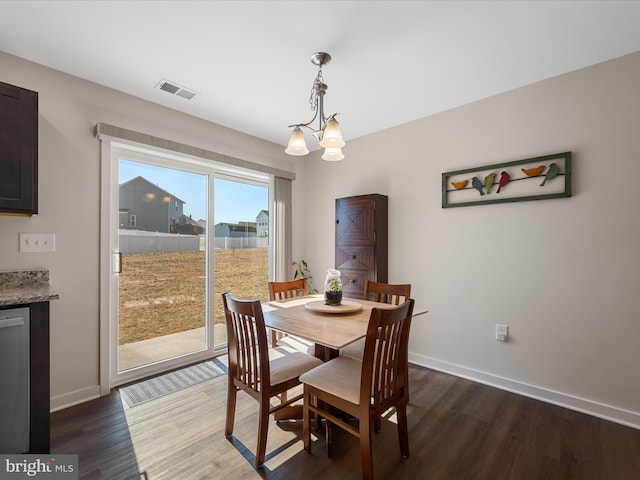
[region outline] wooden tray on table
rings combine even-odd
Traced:
[[[332,314],[351,313],[356,312],[362,309],[362,304],[358,302],[354,301],[346,300],[342,300],[341,305],[326,305],[323,299],[318,301],[315,301],[305,304],[305,308],[318,313],[328,313]]]

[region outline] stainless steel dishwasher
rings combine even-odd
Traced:
[[[25,453],[30,450],[29,437],[30,420],[29,415],[30,404],[29,397],[30,372],[29,317],[29,307],[0,309],[0,453],[8,454],[15,453]]]

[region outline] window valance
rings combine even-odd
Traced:
[[[217,162],[264,173],[289,180],[295,180],[295,173],[279,169],[242,159],[214,152],[185,144],[107,124],[103,123],[97,123],[95,129],[94,134],[99,139],[103,136],[115,138],[163,149],[174,152],[210,160]]]

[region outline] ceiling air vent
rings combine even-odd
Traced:
[[[195,96],[196,96],[196,93],[192,91],[183,88],[176,92],[176,95],[187,99],[190,100]]]
[[[190,100],[195,97],[198,93],[192,90],[188,89],[168,80],[163,79],[155,86],[159,89],[174,95]]]

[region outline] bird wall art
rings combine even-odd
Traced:
[[[485,177],[484,182],[485,189],[487,194],[490,194],[496,174],[497,173],[493,172],[491,173]]]
[[[545,167],[544,165],[540,165],[540,166],[533,168],[529,168],[527,169],[523,168],[521,169],[523,173],[529,177],[533,177],[537,176],[541,174]]]
[[[455,189],[459,190],[465,188],[468,183],[468,180],[462,180],[464,181],[456,182],[451,182],[451,183]]]
[[[540,185],[540,186],[544,186],[548,181],[555,177],[560,173],[558,165],[555,163],[551,163],[547,172],[544,179]]]
[[[472,187],[479,191],[479,192],[481,196],[485,195],[484,191],[483,190],[483,185],[481,181],[476,177],[473,177],[472,180]]]
[[[510,181],[510,176],[506,171],[502,171],[500,176],[499,185],[497,190],[496,193],[500,193],[501,189]]]
[[[443,207],[460,206],[479,204],[497,203],[556,198],[571,196],[571,151],[557,154],[457,171],[442,174],[443,178]]]

